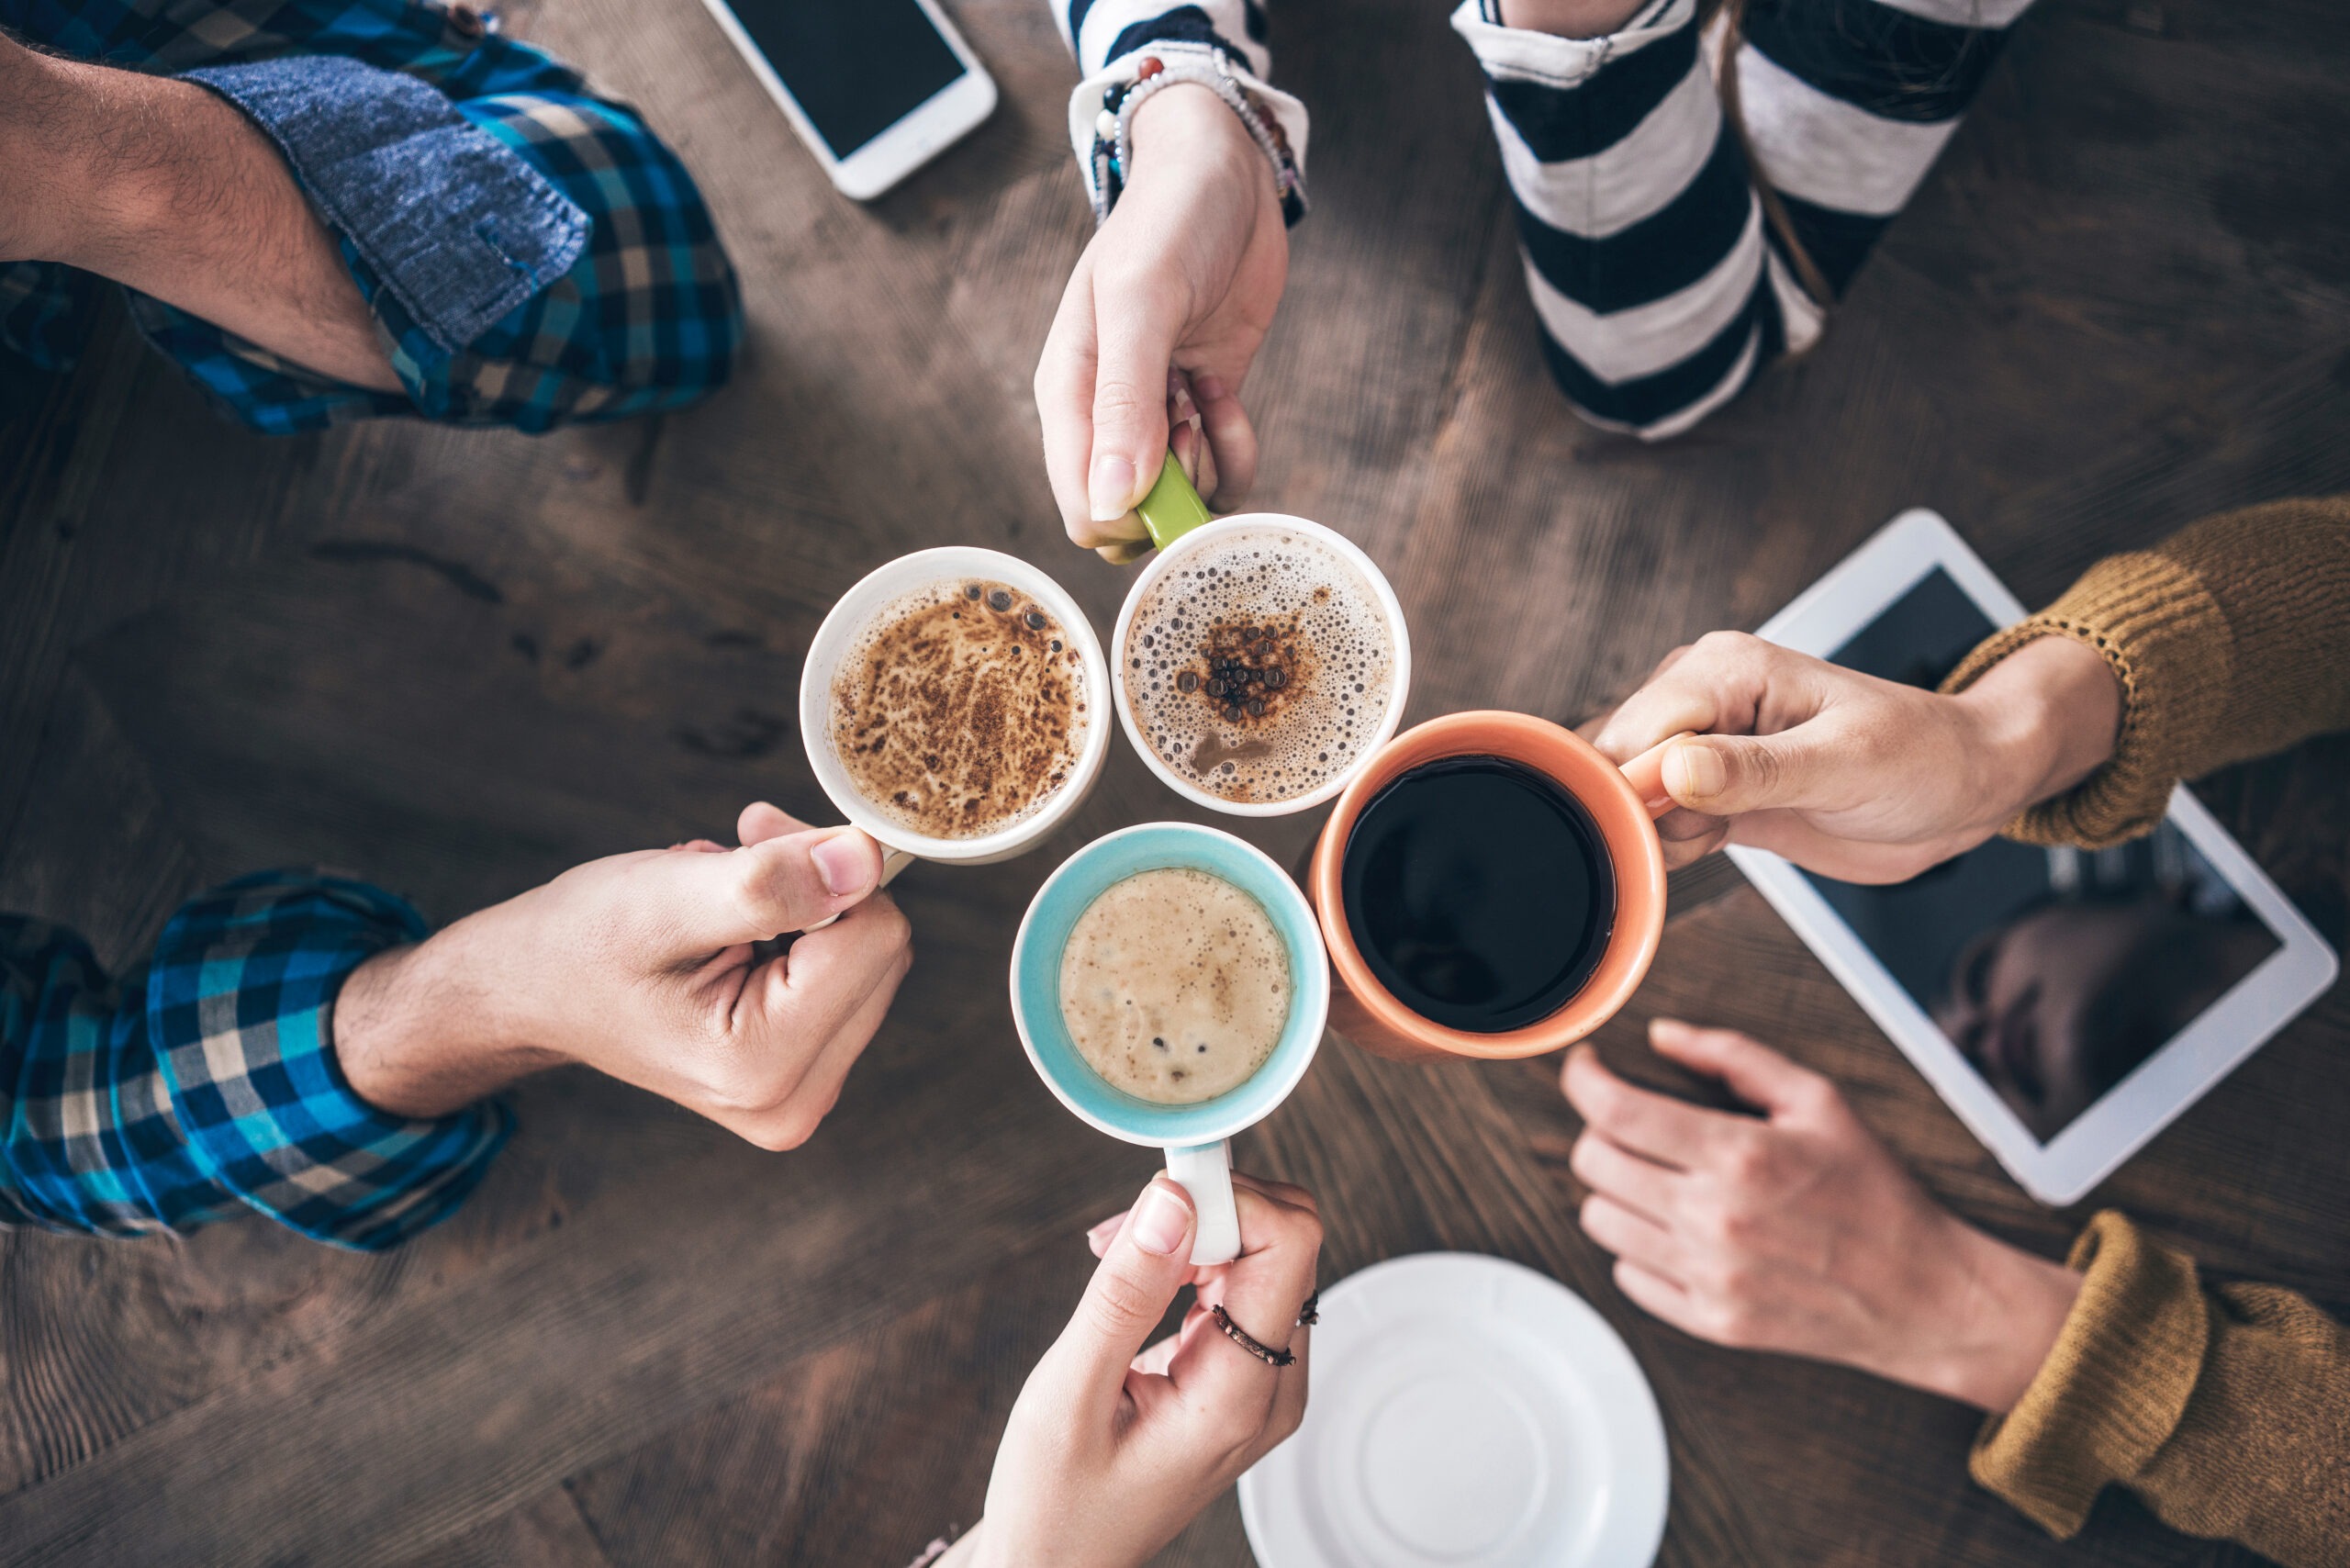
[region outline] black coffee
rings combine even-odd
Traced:
[[[1612,865],[1596,826],[1582,804],[1554,780],[1519,764],[1489,756],[1442,759],[1407,771],[1381,790],[1359,816],[1345,847],[1340,886],[1348,925],[1373,975],[1405,1006],[1437,1024],[1467,1031],[1495,1034],[1530,1025],[1554,1013],[1585,985],[1607,945],[1617,905]]]

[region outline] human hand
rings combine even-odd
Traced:
[[[441,1114],[526,1071],[576,1060],[679,1103],[768,1149],[803,1143],[834,1103],[849,1070],[878,1028],[912,960],[909,924],[878,887],[881,850],[856,828],[812,829],[764,802],[741,813],[737,850],[706,842],[603,857],[455,924],[419,946],[376,956],[347,980],[333,1018],[337,1056],[361,1096],[394,1114]],[[786,952],[769,956],[763,944],[801,931]],[[805,928],[845,910],[837,924],[812,933]]]
[[[1193,396],[1205,439],[1196,460],[1198,487],[1222,510],[1232,510],[1254,482],[1257,440],[1237,393],[1279,305],[1285,280],[1289,241],[1268,162],[1237,116],[1206,87],[1188,82],[1158,91],[1136,111],[1131,125],[1135,166],[1123,196],[1076,265],[1043,350],[1034,381],[1048,474],[1071,541],[1117,560],[1130,559],[1150,548],[1140,519],[1132,510],[1156,481],[1169,446],[1169,404],[1180,420]]]
[[[1951,697],[1863,674],[1742,633],[1718,631],[1669,655],[1631,698],[1580,732],[1619,765],[1684,730],[1699,733],[1664,754],[1662,782],[1679,807],[1657,821],[1669,867],[1684,866],[1728,842],[1766,848],[1822,875],[1856,882],[1899,882],[1989,838],[2020,810],[2073,787],[2111,756],[2121,715],[2120,683],[2098,653],[2065,636],[2041,636],[2002,659],[1964,692]]]
[[[1636,1304],[1684,1331],[1716,1343],[1840,1362],[1998,1412],[2014,1405],[2054,1344],[2078,1289],[2076,1275],[1971,1227],[1935,1204],[1856,1118],[1830,1081],[1742,1035],[1659,1019],[1651,1023],[1651,1044],[1670,1060],[1720,1080],[1761,1116],[1710,1111],[1631,1085],[1606,1069],[1587,1044],[1569,1052],[1561,1088],[1586,1125],[1571,1151],[1571,1170],[1591,1190],[1579,1213],[1583,1231],[1617,1258],[1616,1282]]]
[[[983,1520],[940,1568],[1131,1568],[1161,1549],[1223,1488],[1298,1428],[1307,1401],[1307,1328],[1292,1327],[1313,1291],[1322,1232],[1314,1198],[1303,1189],[1234,1173],[1242,1251],[1232,1263],[1195,1268],[1188,1262],[1197,1216],[1185,1191],[1162,1172],[1126,1214],[1102,1222],[1088,1237],[1102,1262],[1067,1329],[1033,1371],[1014,1406],[994,1463]],[[1277,1370],[1249,1356],[1224,1334],[1208,1309],[1219,1304],[1259,1344],[1295,1354],[1293,1364]],[[1144,1341],[1184,1284],[1197,1285],[1197,1295],[1178,1333],[1144,1350]]]

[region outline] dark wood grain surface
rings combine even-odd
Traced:
[[[1072,72],[1042,0],[963,0],[953,8],[1005,91],[990,125],[883,202],[861,208],[834,195],[694,0],[540,0],[506,15],[643,109],[699,173],[745,285],[753,348],[735,386],[689,414],[534,440],[388,423],[276,442],[227,430],[118,326],[68,379],[0,365],[0,904],[76,924],[116,962],[137,957],[179,898],[241,869],[308,860],[359,870],[448,919],[592,855],[724,831],[750,798],[822,815],[791,716],[800,653],[831,599],[882,559],[949,540],[1004,547],[1047,566],[1106,626],[1127,577],[1061,543],[1026,386],[1060,286],[1091,230],[1062,130]],[[1755,623],[1897,510],[1937,507],[2029,600],[2053,596],[2087,563],[2228,504],[2350,487],[2350,17],[2335,0],[2046,0],[2019,28],[1970,121],[1810,354],[1680,442],[1651,449],[1579,427],[1543,379],[1472,66],[1433,0],[1284,0],[1274,15],[1281,79],[1314,105],[1313,218],[1298,230],[1289,299],[1248,392],[1268,453],[1258,500],[1342,527],[1391,573],[1414,626],[1414,719],[1472,704],[1581,718],[1692,634]],[[900,1004],[811,1145],[774,1157],[607,1080],[560,1071],[520,1087],[518,1140],[463,1214],[394,1256],[332,1253],[255,1221],[132,1245],[0,1236],[0,1563],[883,1564],[976,1513],[1004,1412],[1088,1273],[1080,1226],[1126,1201],[1154,1162],[1065,1116],[1019,1056],[1001,980],[1019,911],[1063,854],[1113,825],[1186,813],[1120,745],[1094,800],[1039,854],[986,870],[915,869],[900,885],[920,954]],[[1429,1247],[1498,1251],[1562,1278],[1621,1328],[1658,1388],[1674,1454],[1669,1564],[2236,1562],[2109,1497],[2077,1542],[2057,1545],[1965,1481],[1966,1411],[1836,1370],[1699,1345],[1639,1315],[1575,1227],[1554,1060],[1494,1070],[1406,1069],[1333,1048],[1241,1159],[1317,1188],[1331,1223],[1324,1279]],[[2350,1007],[2337,992],[2280,1036],[2073,1213],[2025,1200],[1755,895],[1719,863],[1675,878],[1675,917],[1650,986],[1603,1043],[1646,1074],[1637,1022],[1661,1010],[1748,1027],[1829,1071],[1930,1187],[1975,1220],[2053,1255],[2093,1206],[2121,1205],[2225,1275],[2278,1280],[2350,1310]],[[2206,798],[2337,939],[2349,902],[2350,743],[2332,741],[2211,780]],[[1229,1497],[1166,1552],[1169,1565],[1248,1561]],[[1310,817],[1249,830],[1286,863],[1318,824]]]

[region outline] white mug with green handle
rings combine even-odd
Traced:
[[[1153,487],[1136,508],[1156,549],[1130,587],[1110,640],[1111,666],[1120,685],[1118,718],[1136,753],[1160,780],[1188,801],[1219,812],[1245,816],[1277,816],[1306,811],[1335,799],[1397,731],[1408,700],[1412,663],[1409,633],[1399,599],[1381,569],[1359,545],[1325,524],[1287,514],[1257,511],[1214,518],[1170,451]],[[1192,554],[1215,549],[1221,542],[1262,532],[1304,536],[1350,568],[1367,588],[1386,625],[1391,674],[1385,705],[1360,734],[1353,762],[1300,794],[1239,801],[1213,793],[1172,769],[1147,741],[1125,687],[1137,650],[1129,647],[1138,610],[1154,588]]]

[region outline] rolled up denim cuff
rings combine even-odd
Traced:
[[[199,69],[183,75],[234,103],[277,144],[314,208],[375,271],[435,346],[454,354],[569,270],[588,243],[590,216],[510,150],[466,119],[442,93],[415,77],[321,54]]]

